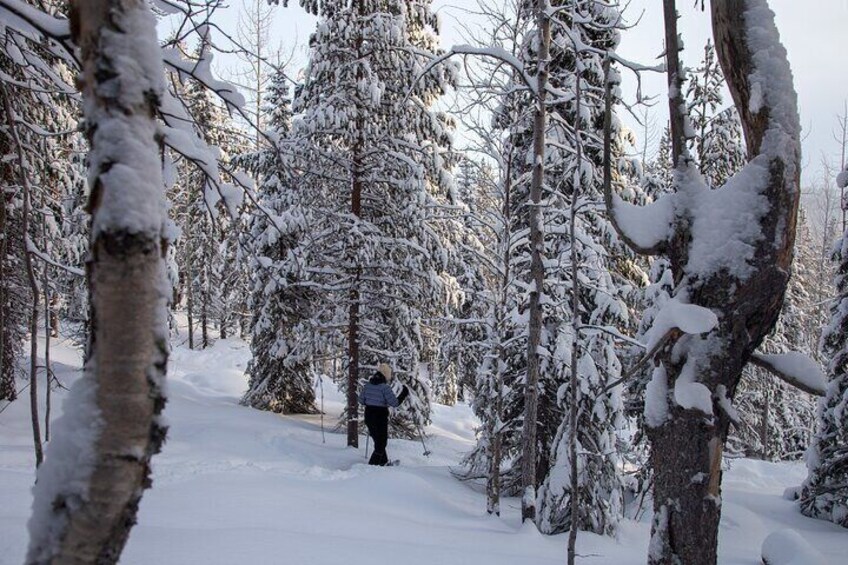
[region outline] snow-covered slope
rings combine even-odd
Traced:
[[[481,487],[454,479],[449,470],[473,444],[475,418],[466,406],[436,407],[426,444],[434,454],[424,458],[421,442],[389,440],[389,455],[403,460],[399,468],[373,468],[366,465],[364,444],[358,451],[344,447],[344,436],[331,432],[343,400],[328,381],[323,383],[326,412],[326,443],[322,443],[320,417],[283,417],[238,406],[237,401],[246,384],[243,373],[250,351],[242,341],[227,340],[201,352],[175,347],[169,372],[169,403],[165,412],[171,427],[164,451],[154,459],[154,488],[145,493],[139,518],[121,562],[125,564],[266,564],[355,565],[374,561],[412,565],[467,565],[562,564],[565,560],[566,536],[546,537],[519,523],[519,500],[505,500],[503,518],[487,516]],[[799,533],[824,556],[824,563],[844,563],[848,532],[832,524],[805,518],[781,494],[786,487],[800,484],[805,472],[802,465],[739,460],[725,476],[720,556],[722,565],[759,564],[762,541],[773,531],[789,528]],[[33,460],[27,401],[14,402],[0,416],[0,563],[22,564],[27,542],[26,523],[30,510]],[[624,520],[618,540],[581,533],[578,543],[579,562],[624,565],[644,563],[649,533],[649,516],[640,523]],[[53,351],[59,377],[66,384],[75,378],[81,354],[64,344]]]

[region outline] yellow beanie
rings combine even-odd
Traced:
[[[390,366],[386,363],[380,363],[377,369],[386,379],[389,383],[392,379],[392,370]]]

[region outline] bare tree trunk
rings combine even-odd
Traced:
[[[511,203],[513,154],[511,150],[507,158],[506,169],[504,176],[503,229],[501,240],[503,263],[503,275],[501,281],[501,302],[496,319],[496,334],[498,341],[498,362],[495,374],[495,395],[493,411],[494,415],[487,424],[489,428],[490,451],[490,465],[487,481],[487,513],[500,516],[500,496],[501,486],[500,469],[502,458],[503,395],[503,368],[505,364],[505,352],[503,344],[505,340],[506,312],[509,294],[511,271]]]
[[[357,393],[360,357],[359,346],[359,305],[360,300],[359,283],[359,270],[357,269],[349,294],[348,361],[347,406],[347,445],[351,447],[358,447],[358,427],[359,409]],[[351,212],[358,219],[361,214],[361,201],[362,189],[360,153],[357,147],[354,151],[352,170],[352,185]]]
[[[45,442],[49,442],[50,437],[51,397],[51,383],[53,374],[52,372],[50,358],[51,334],[51,311],[50,307],[51,301],[49,293],[49,266],[45,261],[43,275],[44,303],[45,346],[44,350],[45,370],[45,405],[44,424],[45,432],[44,436]]]
[[[205,261],[206,257],[204,251],[204,262],[206,263],[202,267],[204,278],[201,288],[201,310],[200,314],[201,336],[201,349],[206,349],[209,344],[208,320],[209,292],[208,262]]]
[[[359,324],[361,295],[359,287],[360,283],[361,269],[357,264],[349,293],[348,322],[348,370],[347,393],[347,446],[358,447],[358,435],[359,408],[357,392],[360,360],[360,347]],[[365,109],[360,107],[356,109],[356,129],[358,135],[351,151],[351,212],[356,219],[361,218],[362,212],[363,170],[364,166],[363,161],[364,141],[363,137]],[[357,62],[363,58],[363,38],[361,33],[355,43]],[[362,17],[367,13],[363,2],[357,2],[356,6],[357,16]],[[358,66],[356,72],[357,80],[363,80],[361,66]]]
[[[8,279],[6,275],[6,260],[8,233],[6,211],[6,196],[3,190],[0,186],[0,203],[2,207],[0,211],[0,400],[13,401],[16,397],[15,382],[13,370],[11,366],[11,354],[7,360],[7,340],[10,333],[7,327],[7,322],[12,323],[6,319],[8,295],[7,290]],[[4,93],[0,94],[5,97]]]
[[[186,284],[187,306],[188,341],[189,349],[194,349],[194,307],[193,284],[193,274],[191,268],[191,250],[189,249],[186,254],[188,258],[186,262],[186,271],[185,276]]]
[[[91,311],[90,340],[84,374],[73,386],[63,418],[50,445],[51,452],[39,474],[52,479],[36,483],[28,564],[91,563],[116,564],[134,525],[143,490],[150,486],[150,460],[164,441],[165,429],[157,420],[165,402],[162,390],[168,356],[167,291],[162,230],[164,190],[159,163],[159,141],[161,136],[154,118],[164,85],[164,73],[158,51],[154,17],[144,0],[80,0],[71,3],[71,31],[83,62],[80,79],[90,144],[92,237],[88,274]]]
[[[764,392],[761,428],[761,442],[762,446],[761,451],[761,456],[763,460],[769,460],[769,424],[770,402],[770,393],[767,381],[763,391]]]
[[[529,302],[528,352],[527,375],[525,389],[525,408],[522,435],[522,522],[526,520],[536,521],[536,486],[538,386],[540,366],[539,351],[542,320],[540,299],[544,284],[544,229],[541,206],[541,200],[544,181],[544,169],[546,122],[546,97],[551,29],[550,19],[545,9],[547,5],[546,0],[537,0],[537,31],[539,35],[539,45],[533,137],[534,157],[530,194],[530,206],[531,284]]]
[[[59,338],[59,317],[58,313],[59,307],[59,298],[57,294],[54,294],[50,300],[49,321],[50,332],[52,337]]]
[[[32,208],[32,190],[27,173],[27,164],[20,138],[18,134],[15,116],[8,99],[8,92],[4,86],[0,84],[6,118],[15,148],[18,164],[19,181],[23,191],[22,232],[21,246],[28,280],[32,296],[32,306],[30,316],[30,402],[32,429],[37,468],[43,461],[43,454],[38,411],[37,378],[37,330],[39,314],[39,290],[29,246],[29,231]]]
[[[576,224],[578,209],[578,200],[582,192],[582,166],[583,150],[581,136],[581,85],[580,64],[575,64],[575,115],[574,130],[578,185],[573,187],[571,198],[569,235],[570,239],[570,252],[572,287],[572,333],[569,400],[569,433],[570,485],[570,525],[567,552],[567,565],[574,565],[576,554],[576,541],[578,528],[579,484],[577,454],[578,396],[578,362],[580,351],[580,334],[582,330],[580,315],[580,286],[578,278],[579,267],[577,249]],[[607,103],[612,103],[608,97]]]

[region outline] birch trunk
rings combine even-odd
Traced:
[[[88,276],[91,310],[90,342],[83,376],[74,384],[36,484],[27,563],[117,563],[129,535],[144,489],[150,487],[150,461],[164,440],[165,430],[157,420],[165,402],[162,390],[168,354],[167,300],[170,293],[165,275],[163,239],[164,193],[159,160],[159,132],[154,118],[165,82],[155,29],[155,20],[144,0],[80,0],[71,3],[71,32],[80,50],[82,69],[80,80],[90,145],[92,237]]]

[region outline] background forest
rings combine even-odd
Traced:
[[[801,156],[805,139],[789,62],[766,0],[711,2],[697,13],[713,37],[684,51],[674,0],[664,0],[665,53],[656,61],[632,62],[622,39],[640,27],[640,12],[617,2],[593,0],[460,1],[462,44],[444,44],[441,21],[431,0],[301,0],[286,7],[255,0],[231,6],[217,0],[100,1],[0,0],[0,184],[4,201],[0,221],[0,423],[26,421],[27,447],[9,466],[38,466],[26,563],[117,562],[127,542],[152,466],[167,436],[172,402],[181,407],[183,381],[213,390],[226,373],[241,410],[227,404],[220,417],[239,423],[248,409],[292,417],[261,422],[313,423],[351,449],[367,439],[356,394],[380,363],[389,363],[410,398],[391,414],[390,431],[405,458],[413,442],[435,442],[436,459],[454,488],[472,489],[489,516],[512,513],[543,535],[569,534],[563,559],[578,562],[577,531],[611,538],[598,549],[612,563],[607,543],[634,538],[631,523],[648,523],[639,551],[653,564],[718,562],[723,475],[736,462],[794,462],[778,469],[804,469],[803,484],[785,484],[794,511],[848,528],[848,411],[846,273],[848,105],[832,116],[828,153]],[[306,38],[278,37],[279,19],[312,25]],[[783,533],[777,538],[811,564],[808,542]],[[669,93],[643,93],[642,79],[667,79]],[[298,462],[324,457],[287,443]],[[214,431],[217,407],[202,411]],[[54,394],[66,400],[57,420]]]

